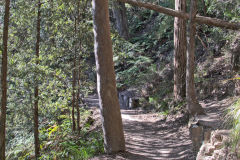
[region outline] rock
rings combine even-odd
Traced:
[[[213,146],[209,145],[206,150],[205,155],[208,156],[212,156],[215,149]]]
[[[202,145],[197,155],[197,156],[196,160],[203,160],[205,157],[205,153],[207,149],[207,146],[209,145],[210,147],[210,144],[204,144],[205,145]]]
[[[125,90],[127,91],[122,91],[118,93],[119,102],[120,104],[120,108],[125,109],[133,108],[137,106],[138,105],[137,102],[139,102],[137,97],[136,95],[136,91],[134,90]]]
[[[228,154],[232,151],[225,146],[224,145],[228,140],[229,135],[230,131],[228,130],[216,130],[211,133],[210,131],[206,131],[204,134],[204,143],[201,147],[200,150],[197,155],[197,160],[204,160],[208,159],[215,160],[237,160],[236,155],[231,153],[232,154]],[[209,137],[210,134],[210,138]],[[210,139],[210,141],[208,140]],[[207,142],[209,143],[206,143]]]
[[[218,160],[219,158],[220,151],[219,150],[215,150],[213,153],[213,157],[212,155],[213,159]]]
[[[211,132],[212,131],[208,130],[204,132],[204,143],[209,143],[210,141],[211,136]]]
[[[223,147],[223,143],[222,142],[218,142],[214,144],[215,149],[218,150],[222,148]]]
[[[191,139],[194,147],[194,150],[198,152],[202,144],[203,138],[203,127],[201,126],[195,125],[197,124],[194,124],[190,125],[190,129],[189,127]]]
[[[140,103],[139,105],[139,99],[135,98],[130,98],[129,101],[129,108],[131,108],[131,109],[139,107]]]

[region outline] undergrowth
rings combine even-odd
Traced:
[[[39,134],[40,142],[41,142],[40,147],[41,155],[38,160],[54,160],[58,159],[65,160],[81,160],[88,159],[96,155],[100,154],[104,152],[103,141],[103,137],[101,131],[89,131],[91,124],[85,123],[81,125],[81,129],[80,133],[76,132],[72,132],[71,128],[72,124],[68,116],[64,115],[61,115],[62,122],[59,125],[57,122],[53,122],[45,123],[45,125],[40,126]],[[16,143],[17,145],[11,148],[11,150],[7,152],[7,159],[12,160],[27,160],[34,159],[34,152],[33,135],[31,134],[28,136],[19,134],[19,137],[12,140],[12,143]],[[86,120],[90,115],[89,111],[82,110],[81,116],[83,123],[85,118]]]
[[[226,120],[227,121],[227,125],[231,127],[232,128],[231,131],[232,131],[231,134],[231,144],[233,149],[236,150],[234,149],[239,149],[240,141],[240,99],[238,99],[233,105],[229,107]]]

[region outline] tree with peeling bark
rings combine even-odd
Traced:
[[[180,101],[184,100],[186,93],[186,52],[187,48],[186,33],[186,20],[176,17],[174,21],[174,49],[175,47],[174,54],[174,95],[175,101]],[[186,12],[186,0],[175,0],[175,10],[183,12]]]
[[[119,2],[115,0],[113,2],[113,8],[112,6],[113,10],[112,8],[113,12],[113,15],[115,19],[116,23],[116,27],[118,32],[120,36],[127,40],[129,39],[129,35],[128,22],[127,18],[126,11],[125,3]]]
[[[187,55],[187,63],[186,82],[186,90],[187,108],[191,116],[204,114],[204,110],[203,109],[199,103],[196,96],[195,89],[194,80],[194,76],[195,64],[194,66],[195,60],[195,42],[196,28],[196,24],[195,19],[197,12],[197,4],[196,0],[192,0],[191,3],[190,14],[189,33],[189,37]]]
[[[118,101],[115,76],[113,59],[112,44],[110,36],[109,11],[108,13],[108,0],[93,0],[92,3],[93,10],[94,32],[95,44],[94,42],[97,76],[97,85],[102,123],[104,138],[104,147],[105,151],[109,154],[118,152],[125,151],[125,141],[123,132],[123,128],[119,102]]]
[[[8,32],[9,20],[10,4],[10,0],[6,0],[5,3],[5,12],[4,19],[3,38],[3,44],[2,61],[1,80],[1,84],[2,90],[1,88],[2,93],[1,102],[0,123],[0,128],[1,126],[0,133],[0,158],[1,160],[5,160],[5,150],[6,144],[5,146],[6,132],[6,118],[7,100],[7,78],[8,54]]]
[[[35,154],[36,160],[40,155],[40,149],[39,136],[39,132],[38,128],[39,124],[38,115],[38,111],[39,95],[38,78],[38,76],[36,72],[35,75],[35,81],[34,98],[34,140],[35,150]],[[36,42],[36,65],[39,65],[39,57],[40,39],[40,33],[41,25],[40,27],[41,19],[41,1],[39,0],[38,3],[37,21],[37,25],[36,27],[37,31]]]

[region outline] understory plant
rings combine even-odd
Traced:
[[[238,99],[233,105],[229,107],[227,115],[227,123],[229,127],[230,125],[231,129],[231,137],[230,137],[231,139],[230,143],[232,146],[233,150],[235,150],[236,151],[240,149],[240,99]]]

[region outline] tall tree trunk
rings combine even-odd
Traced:
[[[113,3],[113,14],[116,21],[116,27],[118,31],[120,36],[127,40],[129,39],[129,35],[128,22],[127,18],[126,11],[125,3],[119,2],[118,2],[114,0]]]
[[[78,76],[77,80],[78,78],[77,85],[78,86],[77,89],[78,89],[77,92],[77,101],[76,105],[77,109],[77,131],[80,132],[80,108],[79,110],[80,106],[79,104],[80,102],[80,55],[79,57],[79,63],[78,72]]]
[[[190,16],[189,33],[189,38],[187,56],[187,64],[186,83],[186,92],[187,102],[187,106],[189,113],[193,116],[197,114],[197,115],[204,114],[204,110],[203,109],[199,103],[196,97],[194,82],[194,74],[195,64],[194,66],[195,60],[195,44],[196,26],[195,19],[197,12],[197,1],[195,0],[191,0]]]
[[[35,151],[35,156],[37,160],[40,155],[40,150],[39,137],[38,124],[39,126],[38,117],[38,105],[39,97],[38,80],[38,76],[36,72],[35,79],[36,77],[35,81],[36,85],[35,83],[34,96],[34,133]],[[36,61],[36,65],[40,64],[39,63],[39,57],[40,39],[40,30],[41,14],[41,10],[40,12],[41,6],[41,1],[39,0],[38,3],[38,7],[37,24],[37,29],[36,52],[36,56],[37,60]]]
[[[125,151],[125,142],[124,138],[122,120],[120,110],[120,106],[118,100],[116,85],[115,74],[113,60],[112,44],[110,36],[109,11],[108,13],[108,0],[93,0],[92,5],[93,3],[93,16],[94,26],[95,50],[95,54],[97,73],[97,84],[100,108],[102,120],[102,125],[104,137],[104,145],[105,151],[109,154],[116,152]]]
[[[77,130],[79,134],[80,132],[80,111],[79,109],[80,105],[79,107],[80,97],[80,56],[79,54],[78,62],[77,67],[78,65],[77,78],[77,88],[76,101],[77,117]],[[79,24],[80,14],[79,16],[79,11],[80,5],[78,1],[77,7],[78,5],[77,10],[77,16],[75,18],[75,37],[76,35],[75,40],[77,41],[77,38],[78,28],[77,24]],[[77,58],[77,43],[75,45],[75,55],[76,57],[74,58]],[[81,41],[79,47],[81,48]]]
[[[0,134],[0,158],[1,160],[5,160],[5,149],[6,131],[6,117],[7,99],[7,69],[8,59],[7,61],[8,53],[8,32],[9,20],[10,4],[10,0],[6,0],[5,3],[5,12],[4,19],[3,38],[3,45],[2,60],[2,64],[1,79],[2,95],[1,99],[1,103],[0,122],[0,127],[1,125]]]
[[[174,54],[174,93],[175,101],[182,101],[184,98],[186,94],[186,52],[187,48],[186,33],[186,20],[182,19],[176,17],[174,23],[174,45],[175,49]],[[186,0],[175,0],[175,10],[183,12],[186,12]]]
[[[74,116],[75,112],[76,98],[75,92],[76,80],[76,69],[75,71],[76,65],[76,56],[74,56],[73,65],[72,76],[73,74],[72,81],[72,131],[75,131],[76,130],[75,115]]]

